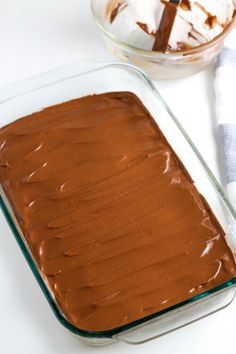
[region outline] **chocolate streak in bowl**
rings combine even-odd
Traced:
[[[233,21],[235,16],[235,4],[234,0],[225,0],[217,2],[198,0],[135,0],[108,0],[105,13],[110,23],[108,27],[108,31],[119,40],[130,46],[140,49],[165,53],[187,52],[192,49],[203,46],[215,39],[225,31]],[[146,33],[145,38],[142,32]]]
[[[211,289],[233,278],[236,274],[236,265],[231,251],[226,242],[224,232],[205,200],[198,191],[186,170],[149,113],[136,96],[127,92],[118,92],[85,97],[51,107],[18,120],[0,129],[0,182],[11,204],[25,238],[35,258],[42,275],[67,319],[78,328],[91,331],[109,330],[147,316]]]

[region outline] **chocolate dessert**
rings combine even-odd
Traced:
[[[50,107],[18,120],[0,129],[0,182],[11,205],[23,235],[34,257],[41,274],[66,318],[74,325],[81,329],[91,331],[104,331],[128,324],[214,288],[236,276],[236,265],[231,251],[227,244],[224,231],[205,200],[198,191],[182,163],[143,104],[134,94],[126,92],[114,92],[80,98]]]

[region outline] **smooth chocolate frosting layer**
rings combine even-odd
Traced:
[[[149,113],[135,95],[125,92],[118,92],[85,97],[48,108],[16,121],[0,129],[0,181],[11,204],[26,240],[35,258],[42,275],[63,312],[70,322],[81,329],[93,331],[108,330],[131,322],[164,309],[230,280],[236,275],[236,265],[232,254],[226,242],[224,232],[204,199],[197,190],[187,172]]]

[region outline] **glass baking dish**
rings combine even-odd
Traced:
[[[207,165],[177,119],[163,100],[153,84],[143,71],[129,64],[119,63],[104,63],[91,60],[83,60],[51,71],[5,88],[0,94],[0,127],[28,114],[38,111],[45,107],[88,95],[114,91],[129,91],[137,95],[150,112],[189,172],[198,189],[207,201],[224,229],[226,233],[227,241],[234,253],[236,249],[236,242],[235,227],[236,213],[217,181],[212,174]],[[89,344],[100,345],[106,344],[121,340],[131,344],[139,344],[177,329],[227,306],[231,303],[235,295],[236,277],[219,286],[162,311],[124,326],[103,332],[89,332],[78,328],[69,323],[62,312],[41,274],[31,253],[1,186],[0,187],[0,203],[4,214],[21,249],[56,317],[65,328],[82,340]]]

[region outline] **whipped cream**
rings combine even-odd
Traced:
[[[234,0],[219,0],[215,1],[209,0],[189,0],[190,9],[187,9],[182,5],[178,7],[176,19],[172,31],[169,42],[169,47],[175,50],[188,49],[208,42],[220,35],[233,19],[235,8]]]

